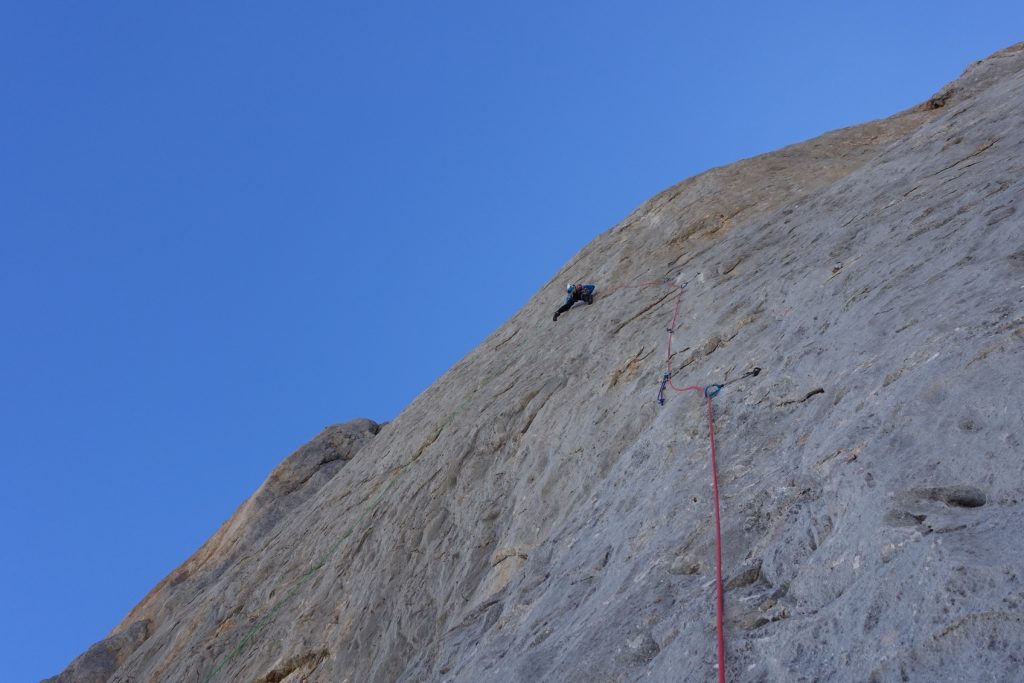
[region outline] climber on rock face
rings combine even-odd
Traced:
[[[570,282],[567,286],[567,294],[565,302],[554,314],[553,319],[555,322],[561,314],[569,310],[576,301],[583,301],[588,305],[593,303],[593,296],[596,286],[592,284],[582,284]]]

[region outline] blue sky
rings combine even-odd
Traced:
[[[0,9],[0,443],[7,486],[0,508],[6,531],[0,581],[6,613],[0,631],[6,680],[29,681],[52,675],[110,630],[151,587],[199,546],[285,456],[328,424],[362,416],[386,421],[520,307],[572,254],[653,194],[697,172],[915,105],[992,51],[1024,39],[1024,6],[1018,2],[842,3],[742,3],[592,2],[390,2],[4,2]]]

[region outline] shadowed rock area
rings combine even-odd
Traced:
[[[290,457],[197,553],[156,587],[107,638],[76,659],[56,681],[403,681],[708,681],[716,677],[713,519],[707,417],[700,393],[668,393],[664,407],[657,402],[678,286],[685,282],[670,360],[677,385],[724,383],[757,366],[761,374],[728,384],[713,400],[722,516],[727,674],[730,681],[1024,681],[1024,362],[1024,65],[1024,43],[973,65],[928,102],[908,111],[701,174],[659,194],[581,250],[525,307],[383,427],[365,419],[330,428]],[[550,321],[566,279],[597,283],[597,299]]]

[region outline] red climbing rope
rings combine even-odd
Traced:
[[[712,402],[712,395],[705,391],[707,405],[713,490],[715,521],[716,562],[717,606],[717,620],[718,678],[720,683],[725,683],[725,656],[723,612],[724,608],[722,570],[721,535],[718,484]]]
[[[721,532],[720,511],[712,399],[725,386],[716,384],[704,387],[698,386],[676,387],[672,381],[674,374],[672,368],[672,344],[686,284],[678,285],[669,280],[658,282],[648,282],[635,285],[626,285],[611,289],[609,293],[618,289],[641,287],[662,284],[671,284],[679,288],[676,298],[671,325],[667,331],[666,368],[658,398],[659,403],[664,404],[664,391],[666,387],[680,393],[690,391],[702,391],[706,400],[710,448],[712,487],[714,507],[715,533],[716,597],[716,625],[717,635],[718,677],[719,683],[726,683],[725,664],[724,619],[724,592],[722,574]],[[747,375],[755,375],[760,371],[759,367]]]
[[[721,388],[713,384],[714,390],[709,392],[710,387],[699,387],[693,386],[680,389],[675,387],[672,382],[672,344],[682,300],[684,288],[680,287],[676,300],[672,321],[668,331],[666,366],[669,387],[678,392],[696,390],[703,390],[707,406],[711,464],[712,485],[714,505],[716,562],[716,586],[717,592],[716,613],[718,663],[718,679],[720,683],[725,683],[724,608],[722,569],[720,510],[719,497],[712,400]]]
[[[722,565],[720,509],[715,440],[712,399],[718,392],[720,385],[711,385],[707,387],[691,386],[683,388],[672,387],[676,392],[695,391],[703,391],[706,400],[709,436],[712,486],[714,509],[715,535],[716,601],[716,620],[718,664],[718,683],[725,683],[724,602],[724,593],[722,573]]]
[[[675,308],[671,324],[667,331],[668,333],[666,359],[666,371],[671,375],[672,369],[671,365],[672,351],[672,344],[682,300],[683,289],[680,289],[676,297]]]
[[[663,280],[652,281],[630,284],[626,284],[614,286],[604,291],[602,296],[609,296],[613,293],[622,289],[627,289],[644,288],[650,286],[669,284],[669,280],[661,279]]]

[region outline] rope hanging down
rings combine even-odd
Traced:
[[[745,378],[757,376],[761,370],[759,366],[748,371],[741,376],[725,382],[703,386],[676,387],[672,381],[674,374],[671,363],[673,337],[676,330],[683,294],[689,282],[685,282],[678,286],[672,321],[667,330],[666,367],[658,393],[657,398],[659,405],[664,405],[666,388],[679,393],[691,391],[702,392],[706,403],[710,449],[711,468],[715,529],[716,607],[716,629],[717,635],[718,677],[719,683],[725,683],[724,602],[724,594],[722,574],[721,529],[719,496],[712,400],[728,385]],[[665,280],[624,287],[630,288],[672,283],[671,279]]]

